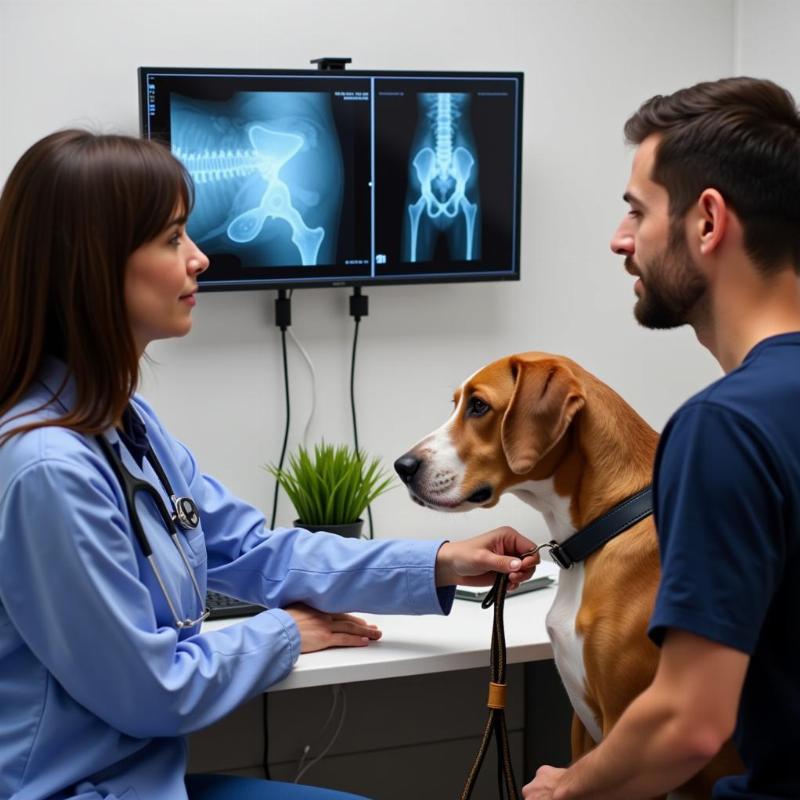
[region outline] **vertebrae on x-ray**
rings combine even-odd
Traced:
[[[173,139],[173,152],[185,165],[196,185],[198,201],[192,219],[200,242],[224,235],[234,244],[243,245],[253,242],[261,233],[267,220],[284,220],[290,227],[292,244],[297,248],[301,265],[315,265],[327,231],[321,226],[311,227],[296,206],[295,198],[307,207],[319,204],[320,193],[299,187],[296,173],[290,187],[282,173],[301,152],[317,143],[307,139],[317,136],[311,125],[297,121],[290,125],[277,125],[271,121],[246,120],[236,135],[241,145],[241,129],[246,132],[248,146],[222,147],[209,140],[208,131],[217,127],[235,128],[231,116],[202,119],[204,133],[198,133],[197,109],[177,105],[180,124],[172,126],[180,135]],[[291,92],[274,99],[271,104],[292,102]],[[296,258],[284,256],[268,263],[297,263]],[[230,144],[231,135],[216,137]],[[336,199],[337,193],[333,188],[329,196]]]
[[[475,245],[475,229],[478,204],[467,197],[468,188],[475,184],[477,176],[477,164],[470,138],[466,112],[469,102],[469,94],[424,93],[419,96],[420,104],[425,113],[420,116],[422,129],[417,132],[411,162],[411,177],[407,210],[406,259],[413,262],[430,257],[434,236],[421,243],[420,226],[422,221],[429,221],[436,231],[447,232],[451,256],[470,260],[479,257]],[[463,220],[461,247],[456,247],[456,222]],[[416,200],[412,187],[419,186]]]

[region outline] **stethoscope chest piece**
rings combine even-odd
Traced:
[[[188,530],[197,528],[199,524],[200,520],[198,508],[195,502],[189,497],[184,496],[180,497],[171,496],[174,511],[173,518],[182,528]]]

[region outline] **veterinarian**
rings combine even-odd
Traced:
[[[0,797],[169,800],[187,798],[185,734],[211,724],[288,674],[301,653],[337,646],[361,646],[380,637],[380,630],[344,612],[352,607],[383,613],[448,613],[457,581],[490,585],[497,570],[508,573],[515,584],[532,574],[533,560],[516,558],[533,545],[508,527],[463,542],[357,541],[293,529],[266,530],[263,516],[201,472],[190,451],[170,436],[148,404],[135,394],[139,361],[150,341],[189,333],[198,277],[209,262],[185,232],[193,187],[186,171],[163,146],[131,138],[63,130],[36,142],[15,165],[0,198]],[[193,777],[187,790],[193,798],[346,798],[342,793],[250,779]],[[206,586],[269,606],[269,610],[214,633],[201,631]]]
[[[657,675],[596,749],[565,771],[544,765],[522,793],[527,800],[547,798],[639,799],[659,795],[687,781],[732,735],[745,765],[745,773],[716,782],[714,798],[800,798],[800,649],[800,290],[800,117],[791,94],[767,80],[736,78],[702,84],[648,101],[626,122],[626,138],[638,147],[624,198],[630,208],[610,244],[635,280],[635,319],[648,328],[666,329],[688,324],[725,371],[725,376],[686,402],[672,417],[662,434],[655,464],[655,514],[661,549],[662,576],[649,633],[662,650]]]

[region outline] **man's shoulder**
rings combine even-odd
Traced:
[[[783,425],[785,415],[794,416],[800,404],[800,346],[788,348],[776,345],[759,348],[738,367],[701,390],[684,402],[670,419],[664,432],[689,419],[701,420],[710,416],[726,416],[734,423],[748,426],[771,438],[776,423]]]
[[[684,429],[688,426],[702,424],[702,420],[712,415],[725,414],[732,414],[736,412],[736,404],[731,402],[732,398],[730,375],[726,375],[699,391],[686,400],[676,409],[668,420],[663,433],[662,439]]]

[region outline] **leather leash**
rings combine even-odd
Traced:
[[[490,678],[488,698],[489,716],[476,758],[469,772],[460,800],[468,800],[471,796],[484,759],[488,750],[493,733],[496,737],[498,772],[498,799],[519,800],[513,770],[505,715],[506,693],[506,651],[503,612],[508,582],[508,574],[498,573],[492,588],[482,602],[482,608],[488,608],[494,604],[494,617],[490,661]],[[537,547],[521,555],[520,560],[539,551]]]

